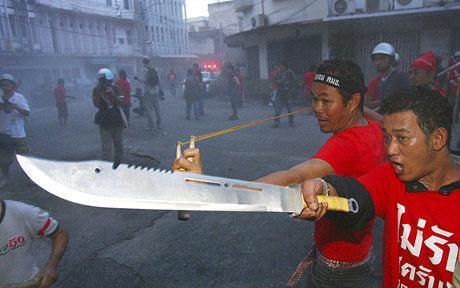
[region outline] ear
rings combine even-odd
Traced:
[[[354,93],[351,97],[347,104],[348,108],[350,112],[355,110],[356,109],[360,110],[359,109],[359,107],[362,97],[360,93]]]
[[[437,152],[438,151],[444,148],[447,144],[448,133],[446,129],[442,127],[441,128],[437,128],[431,135],[431,140],[433,144],[433,150],[434,148]]]

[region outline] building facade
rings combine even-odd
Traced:
[[[197,62],[202,65],[206,70],[210,64],[213,68],[215,64],[219,71],[225,62],[231,62],[244,69],[246,61],[244,51],[239,47],[228,47],[224,42],[225,37],[240,32],[241,13],[236,11],[234,1],[222,1],[216,3],[208,4],[208,9],[209,17],[200,17],[187,19],[189,30],[189,37],[191,48],[191,53],[198,56]]]
[[[176,55],[185,55],[190,53],[189,49],[186,23],[184,20],[186,17],[185,0],[140,0],[139,5],[141,17],[144,27],[144,38],[147,54],[155,56]]]
[[[338,57],[347,58],[355,61],[363,68],[367,80],[375,74],[370,55],[373,47],[380,42],[384,41],[392,43],[401,57],[400,67],[405,71],[416,56],[431,49],[438,55],[447,59],[452,52],[459,49],[460,11],[460,0],[339,0],[317,1],[283,0],[236,0],[236,10],[243,14],[240,32],[226,38],[227,45],[244,47],[247,55],[249,75],[254,78],[267,79],[271,67],[279,60],[285,60],[297,74],[303,73],[308,66],[329,58]]]
[[[78,1],[64,0],[0,0],[0,73],[11,73],[21,80],[21,91],[31,98],[31,102],[50,102],[51,97],[49,91],[58,78],[64,78],[69,85],[82,86],[94,86],[97,71],[104,66],[116,72],[121,69],[126,69],[129,79],[139,72],[142,57],[146,55],[167,59],[162,63],[165,67],[171,59],[167,56],[185,56],[188,52],[188,40],[185,24],[184,0],[157,0],[153,1],[121,0],[82,0]],[[48,100],[40,99],[44,97]]]

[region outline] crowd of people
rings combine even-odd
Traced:
[[[369,81],[374,86],[367,90],[360,67],[350,61],[338,59],[324,61],[317,68],[309,88],[312,99],[312,108],[321,131],[333,134],[312,158],[289,169],[272,173],[254,181],[284,186],[300,183],[305,206],[298,218],[315,221],[314,234],[314,245],[288,281],[288,287],[294,287],[306,269],[308,269],[308,287],[369,287],[372,268],[372,227],[376,217],[384,219],[383,248],[383,287],[459,287],[460,266],[458,262],[460,239],[460,226],[456,220],[456,208],[460,203],[460,165],[452,156],[450,150],[453,122],[453,109],[448,97],[436,81],[438,62],[432,51],[423,54],[412,62],[409,75],[397,69],[398,55],[390,43],[381,43],[373,49],[371,58],[379,75]],[[197,173],[203,173],[202,163],[199,149],[186,149],[172,165],[173,170],[182,169]],[[316,195],[337,196],[355,200],[359,211],[343,213],[328,210],[327,200],[320,203]],[[288,78],[279,75],[285,67],[281,62],[270,76],[277,101],[280,85],[279,79]],[[372,100],[373,109],[364,106],[366,99]],[[460,79],[454,78],[452,85],[459,85]]]
[[[384,246],[383,287],[455,287],[460,284],[460,267],[456,267],[460,242],[460,226],[456,219],[456,208],[460,203],[460,166],[453,158],[450,151],[453,123],[456,118],[453,107],[457,105],[460,77],[460,51],[456,52],[450,66],[455,68],[439,73],[439,61],[432,51],[427,51],[414,60],[408,74],[398,69],[399,55],[391,44],[383,42],[375,46],[370,56],[378,74],[366,83],[360,67],[352,61],[340,59],[326,60],[318,65],[312,65],[304,75],[303,97],[311,97],[311,107],[321,132],[333,134],[313,157],[288,169],[271,173],[254,181],[283,186],[301,184],[301,191],[305,200],[305,208],[297,218],[314,220],[314,246],[288,281],[288,286],[293,287],[307,268],[308,287],[368,287],[373,267],[372,233],[375,217],[381,217],[385,222],[383,237]],[[57,280],[57,267],[68,245],[69,235],[49,213],[35,206],[0,198],[0,287],[30,282],[37,287],[49,287]],[[97,110],[93,122],[99,126],[103,160],[114,161],[114,168],[123,161],[123,130],[129,126],[132,88],[125,70],[118,71],[118,80],[109,68],[98,70],[97,83],[92,92],[92,101]],[[17,91],[17,81],[11,74],[2,74],[0,78],[0,87],[3,93],[0,102],[0,166],[2,177],[0,189],[9,185],[9,169],[15,154],[28,152],[24,122],[30,111],[26,98]],[[140,101],[140,109],[146,117],[149,130],[161,129],[162,120],[160,106],[162,92],[159,75],[150,58],[144,57],[141,75],[134,77],[138,87],[135,92]],[[280,127],[279,117],[284,108],[291,112],[291,102],[297,86],[296,76],[283,60],[269,73],[275,117],[272,127]],[[204,88],[203,77],[199,64],[193,64],[184,80],[185,118],[200,120],[204,115]],[[237,120],[244,96],[244,80],[238,68],[229,63],[224,66],[223,78],[231,109],[229,120]],[[51,238],[52,250],[46,265],[39,270],[31,260],[31,243],[37,238]],[[328,210],[328,202],[319,203],[317,195],[338,196],[356,200],[358,212],[341,213]],[[183,169],[197,173],[203,173],[199,149],[191,148],[173,163],[173,170]],[[67,94],[64,79],[58,79],[54,91],[59,124],[65,126],[68,120]],[[176,95],[177,76],[172,69],[167,76],[170,95]],[[443,73],[447,74],[448,86],[443,88],[437,77]],[[289,126],[295,126],[294,118],[291,114],[288,119]]]

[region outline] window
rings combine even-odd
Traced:
[[[125,39],[123,38],[118,38],[118,43],[122,45],[125,44]]]
[[[16,19],[14,16],[15,15],[10,14],[8,15],[11,29],[12,35],[13,37],[17,37]]]
[[[25,38],[26,37],[27,37],[26,19],[24,16],[20,16],[17,18],[15,18],[19,20],[20,35]]]
[[[108,6],[112,6],[112,0],[106,0],[106,5]]]
[[[124,0],[123,2],[124,6],[123,4],[124,9],[129,10],[130,8],[129,4],[129,0]]]
[[[115,28],[112,28],[112,31],[113,43],[116,44],[116,41]]]
[[[3,23],[3,16],[0,15],[0,36],[4,36],[6,35]]]
[[[132,45],[133,40],[132,38],[132,34],[131,30],[127,30],[126,33],[127,38],[126,36],[127,43],[128,45]]]

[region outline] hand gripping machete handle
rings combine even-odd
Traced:
[[[177,214],[177,216],[178,220],[185,221],[189,220],[191,216],[191,211],[179,210]],[[176,151],[176,159],[180,158],[180,157],[182,153],[182,147],[181,143],[178,142],[177,144]],[[193,136],[191,136],[189,148],[195,148],[195,137]],[[191,162],[193,162],[193,157],[188,157],[187,160]],[[180,171],[185,171],[185,170],[181,168]]]
[[[327,209],[331,211],[342,212],[348,212],[357,213],[359,210],[359,206],[357,202],[354,198],[346,199],[348,198],[339,197],[335,196],[317,195],[318,203],[328,202],[328,207]],[[302,196],[303,206],[304,208],[308,208],[307,203],[306,203],[304,198]],[[300,214],[295,213],[291,216],[297,216]]]
[[[317,197],[319,203],[323,202],[327,202],[328,204],[328,210],[342,212],[350,212],[357,213],[359,209],[359,207],[357,201],[353,198],[347,199],[347,198],[332,196],[318,195]],[[304,207],[306,207],[306,203],[304,201]]]

